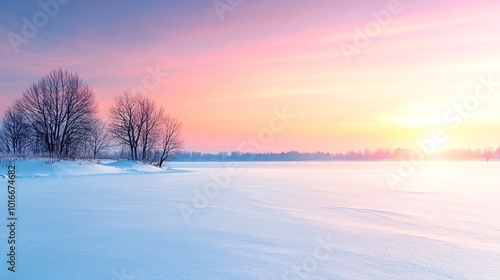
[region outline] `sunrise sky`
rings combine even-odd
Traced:
[[[211,0],[157,1],[133,1],[73,0],[59,7],[59,11],[25,43],[20,44],[16,53],[9,39],[10,31],[22,37],[23,17],[31,21],[36,13],[42,10],[37,1],[3,1],[0,5],[0,114],[32,83],[58,67],[77,73],[93,88],[100,105],[100,114],[105,118],[114,95],[142,86],[150,68],[170,73],[156,86],[146,90],[146,94],[154,98],[182,122],[186,150],[212,152],[237,150],[241,142],[268,127],[274,111],[285,108],[296,116],[284,131],[275,134],[274,141],[264,146],[263,151],[280,151],[285,150],[342,152],[350,149],[412,147],[415,140],[430,134],[436,126],[445,129],[449,140],[444,147],[481,148],[500,145],[500,2],[493,0],[462,1],[452,0],[348,0],[242,0],[240,4],[225,12],[222,21]],[[372,30],[369,42],[353,42],[358,30],[363,31],[381,10],[383,15],[391,14],[388,24]],[[465,101],[469,109],[477,106],[458,128],[453,129],[454,122],[446,121],[442,115]],[[474,94],[489,75],[497,91],[475,105]],[[345,57],[345,46],[357,47],[357,51]],[[488,93],[488,88],[483,86],[482,93]]]

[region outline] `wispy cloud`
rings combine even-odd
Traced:
[[[234,138],[242,131],[251,129],[276,104],[286,104],[296,109],[301,119],[289,128],[289,136],[304,140],[303,149],[332,150],[332,142],[337,147],[350,147],[354,135],[367,139],[383,139],[388,128],[396,136],[404,131],[394,131],[394,120],[404,123],[411,116],[424,119],[431,118],[425,113],[415,114],[411,104],[447,104],[468,93],[478,75],[496,71],[500,59],[498,33],[500,5],[484,0],[474,2],[438,1],[400,1],[404,9],[351,63],[347,63],[338,47],[339,43],[351,40],[357,27],[362,27],[371,19],[371,12],[386,7],[388,1],[328,1],[324,0],[302,1],[259,1],[242,3],[224,22],[220,21],[210,2],[179,3],[155,1],[145,5],[130,1],[118,7],[98,1],[74,2],[34,41],[19,54],[13,54],[4,35],[14,27],[19,28],[21,15],[30,13],[27,4],[8,8],[9,16],[3,13],[0,31],[4,39],[0,40],[0,75],[5,79],[0,94],[0,111],[32,82],[45,74],[51,69],[61,67],[78,73],[94,88],[104,116],[108,105],[113,96],[129,89],[141,81],[148,66],[159,65],[170,74],[169,79],[150,93],[183,121],[186,132],[186,146],[201,147],[199,131],[224,131],[225,137]],[[376,127],[382,132],[366,132],[369,126]],[[223,138],[212,137],[214,142],[206,145],[212,147]],[[497,114],[487,110],[483,113],[490,119]],[[275,145],[291,145],[285,139]],[[395,145],[389,136],[387,146]],[[346,132],[346,126],[351,126],[350,132]]]

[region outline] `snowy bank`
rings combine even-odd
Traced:
[[[7,166],[12,164],[16,165],[17,177],[22,178],[58,177],[77,176],[111,175],[118,174],[136,174],[153,173],[182,172],[179,170],[166,169],[138,162],[126,161],[108,161],[101,163],[79,160],[75,161],[61,160],[53,162],[49,159],[2,159],[0,162],[0,177],[6,177]]]

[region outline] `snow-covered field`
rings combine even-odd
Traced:
[[[0,177],[6,177],[7,168],[7,164],[14,162],[19,170],[17,174],[18,178],[58,177],[78,176],[101,175],[131,174],[150,173],[154,173],[175,172],[175,170],[168,170],[145,164],[128,161],[104,161],[99,164],[87,161],[58,161],[46,159],[37,159],[21,160],[5,159],[0,161],[0,165],[4,168],[0,172]]]
[[[164,170],[122,162],[96,166],[82,163],[64,163],[52,166],[32,162],[26,163],[18,162],[17,199],[17,251],[16,274],[7,270],[7,228],[0,229],[0,279],[115,279],[119,280],[172,279],[222,280],[247,279],[500,279],[500,162],[427,162],[397,190],[390,189],[384,177],[386,172],[397,170],[397,162],[317,163],[242,163],[232,169],[226,168],[227,163],[171,163],[172,170]],[[7,225],[7,180],[3,179],[0,200],[1,218]],[[0,173],[6,173],[6,165],[1,165]]]

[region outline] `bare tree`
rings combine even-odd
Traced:
[[[164,114],[164,109],[160,107],[153,101],[147,97],[140,95],[131,96],[129,93],[124,93],[115,98],[110,110],[110,132],[118,143],[129,148],[130,160],[141,160],[146,162],[151,151],[158,139],[160,124]]]
[[[494,148],[491,146],[489,146],[484,149],[484,156],[485,156],[487,161],[488,161],[493,157],[494,153]]]
[[[106,149],[110,148],[110,139],[109,135],[107,131],[107,125],[102,120],[96,119],[93,126],[89,132],[88,139],[87,139],[89,146],[92,158],[95,159]]]
[[[151,152],[158,141],[159,135],[160,137],[161,123],[164,118],[164,108],[159,106],[152,100],[144,97],[140,97],[139,102],[140,113],[144,122],[143,125],[142,133],[139,144],[141,149],[141,159],[144,163],[150,160],[149,156],[152,154]]]
[[[161,145],[161,151],[160,149],[161,155],[158,164],[159,167],[162,167],[163,163],[169,159],[183,148],[183,141],[181,137],[181,123],[175,118],[169,115],[165,117],[162,123],[163,127]]]
[[[122,95],[116,96],[113,104],[110,109],[110,132],[119,144],[127,146],[130,152],[130,160],[138,160],[137,146],[141,132],[141,127],[137,112],[139,105],[136,98],[125,92]]]
[[[3,145],[3,149],[7,153],[15,155],[19,155],[24,154],[28,147],[30,135],[30,127],[25,117],[18,108],[14,107],[14,108],[9,107],[6,112],[2,122],[1,138]]]
[[[84,84],[77,74],[73,74],[59,69],[51,72],[39,81],[33,84],[26,90],[21,99],[17,100],[15,104],[30,125],[34,132],[35,141],[42,147],[42,151],[52,156],[63,157],[76,157],[77,153],[85,143],[88,133],[92,127],[92,121],[97,111],[97,104],[95,100],[93,92],[88,86]]]

